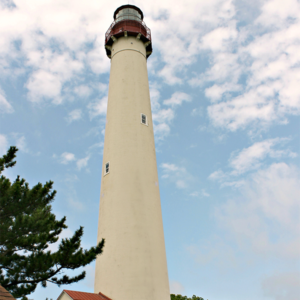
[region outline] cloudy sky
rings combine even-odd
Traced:
[[[300,300],[300,240],[299,201],[300,189],[299,136],[300,92],[300,2],[296,0],[187,0],[130,1],[144,11],[146,25],[151,28],[154,51],[148,61],[148,66],[164,227],[171,292],[190,296],[194,294],[210,300]],[[81,224],[86,228],[82,246],[89,247],[96,243],[102,157],[110,62],[104,51],[104,35],[111,23],[114,10],[125,3],[121,1],[87,0],[0,0],[0,155],[12,144],[19,148],[17,166],[5,173],[13,179],[18,173],[32,185],[52,179],[58,193],[52,208],[59,219],[66,214],[68,227],[63,236],[70,236]],[[70,286],[39,288],[29,297],[35,300],[50,298],[56,299],[63,288],[93,292],[94,264],[87,266],[87,277],[83,282]]]

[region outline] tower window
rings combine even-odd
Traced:
[[[109,163],[108,161],[105,165],[105,175],[109,173],[110,165],[109,167]]]
[[[141,114],[141,123],[147,125],[148,125],[147,122],[147,116],[145,114]]]

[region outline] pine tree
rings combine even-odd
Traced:
[[[62,274],[64,270],[69,269],[73,270],[84,266],[94,261],[97,255],[102,253],[104,245],[104,239],[95,247],[85,250],[81,248],[81,240],[83,233],[83,227],[80,227],[71,238],[62,239],[56,252],[52,252],[47,249],[49,245],[58,241],[60,232],[68,227],[66,225],[66,216],[60,220],[56,220],[56,216],[51,212],[51,204],[54,199],[56,191],[52,189],[53,184],[52,180],[43,185],[39,183],[31,188],[27,182],[18,176],[12,184],[9,179],[2,175],[0,178],[0,284],[10,292],[14,297],[18,298],[27,299],[26,295],[32,293],[40,282],[44,288],[48,281],[58,285],[77,282],[85,278],[85,270],[76,276],[72,277]],[[14,159],[18,150],[16,147],[10,147],[6,155],[0,158],[0,174],[7,168],[13,167],[16,162]]]

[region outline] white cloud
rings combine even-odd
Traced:
[[[206,95],[213,102],[223,99],[221,103],[217,103],[208,107],[208,114],[214,125],[234,131],[245,128],[250,125],[260,129],[275,122],[287,122],[286,116],[292,114],[296,115],[300,114],[300,92],[298,85],[300,78],[300,47],[298,42],[300,26],[300,21],[298,17],[300,13],[300,3],[294,0],[290,0],[284,5],[277,0],[263,2],[261,13],[255,21],[255,26],[247,25],[237,32],[234,28],[234,23],[229,23],[228,32],[222,27],[208,33],[203,39],[203,45],[212,50],[210,54],[212,64],[206,72],[190,81],[192,85],[202,84],[208,81],[218,81],[213,86],[205,90]],[[238,83],[243,75],[247,79],[243,87]],[[215,33],[220,31],[224,33],[226,44],[221,36]]]
[[[156,86],[150,83],[150,95],[152,112],[152,116],[154,131],[155,136],[156,140],[163,140],[170,132],[170,124],[172,120],[174,117],[174,110],[171,108],[166,109],[162,108],[161,107],[159,100],[160,100],[160,95],[159,88]]]
[[[85,158],[79,159],[76,163],[78,169],[80,170],[85,167],[86,167],[90,158],[90,155],[86,156]]]
[[[74,91],[78,96],[83,97],[88,97],[91,93],[92,91],[90,87],[86,85],[80,85],[76,87],[75,87]]]
[[[195,191],[189,194],[191,197],[201,197],[199,196],[206,197],[210,197],[210,193],[209,195],[205,190],[206,189],[201,189],[201,193],[200,193],[197,191]]]
[[[27,143],[26,145],[26,140],[25,136],[19,136],[21,137],[17,137],[16,144],[17,148],[24,152],[28,152]]]
[[[159,98],[160,100],[160,95],[159,86],[156,84],[152,82],[150,82],[149,85],[150,96],[151,106],[152,111],[157,111],[160,107]]]
[[[241,90],[241,86],[236,84],[230,83],[225,83],[221,85],[215,84],[214,85],[210,87],[205,89],[205,96],[208,98],[210,98],[211,102],[215,102],[220,100],[224,94],[228,91],[232,92],[233,91],[237,91]]]
[[[219,180],[225,178],[227,176],[222,170],[218,170],[216,171],[211,174],[210,174],[208,178],[212,180]]]
[[[198,197],[199,195],[200,194],[196,191],[189,194],[191,197]]]
[[[178,179],[177,181],[176,179],[176,187],[180,189],[183,189],[187,187],[187,183],[186,180],[182,179]]]
[[[8,147],[8,141],[5,135],[0,134],[0,154],[1,156],[7,153]]]
[[[215,52],[211,53],[211,67],[207,69],[205,73],[198,75],[188,81],[193,86],[201,86],[208,82],[217,82],[222,88],[226,92],[230,91],[231,86],[235,91],[237,88],[237,84],[240,76],[241,76],[244,66],[239,64],[239,55],[236,53],[232,53],[230,49],[225,48],[223,51],[215,53]]]
[[[257,169],[263,166],[267,157],[275,159],[287,157],[296,158],[297,154],[293,152],[286,148],[286,149],[283,148],[290,139],[288,138],[275,138],[273,139],[269,139],[259,142],[257,142],[250,146],[240,151],[235,151],[231,153],[231,157],[229,160],[229,165],[232,171],[224,172],[220,169],[214,172],[209,175],[208,179],[218,181],[221,183],[221,187],[231,187],[238,188],[244,185],[245,181],[244,179],[236,180],[236,177],[245,173],[252,170],[252,171]]]
[[[80,109],[76,109],[72,111],[68,114],[67,121],[70,123],[74,121],[76,121],[82,119],[82,110]]]
[[[171,97],[170,99],[164,100],[164,102],[162,102],[166,105],[169,105],[173,107],[179,105],[180,105],[185,101],[189,102],[190,100],[191,102],[191,98],[188,94],[181,92],[175,92]]]
[[[202,42],[202,47],[205,48],[211,49],[213,51],[221,51],[227,46],[223,44],[230,42],[228,41],[234,41],[238,35],[238,34],[233,21],[231,25],[230,23],[228,24],[232,26],[224,27],[219,27],[211,31],[204,36],[203,35]]]
[[[97,116],[105,116],[107,111],[107,103],[108,99],[107,96],[104,97],[94,102],[90,103],[89,103],[88,107],[91,120],[92,119]]]
[[[206,239],[200,238],[199,245],[192,244],[186,247],[187,251],[198,264],[205,265],[210,269],[219,269],[222,277],[224,273],[232,274],[236,271],[237,276],[241,276],[242,280],[247,280],[255,271],[256,278],[261,280],[261,291],[267,298],[279,300],[292,299],[296,300],[299,293],[299,276],[297,266],[300,256],[300,236],[299,232],[300,224],[300,204],[299,200],[300,188],[300,172],[297,167],[283,163],[276,163],[265,169],[258,171],[245,180],[245,184],[234,191],[233,196],[228,200],[223,199],[215,205],[214,217],[219,230],[215,229],[213,234]]]
[[[205,89],[206,94],[213,102],[225,98],[223,102],[211,105],[208,112],[213,124],[233,131],[258,121],[256,126],[269,124],[277,120],[284,121],[287,114],[299,114],[300,108],[298,82],[300,77],[299,66],[299,46],[297,42],[299,29],[299,3],[295,0],[289,0],[288,4],[284,5],[275,0],[263,2],[259,17],[249,25],[237,25],[240,17],[234,2],[230,0],[215,0],[208,2],[189,0],[175,6],[168,0],[163,2],[156,0],[147,4],[146,22],[152,30],[153,40],[157,40],[156,49],[160,54],[153,63],[156,67],[155,72],[170,84],[179,84],[188,80],[194,84],[214,82],[212,86]],[[66,1],[62,4],[55,0],[50,3],[34,0],[27,2],[15,0],[16,9],[3,9],[0,13],[0,24],[3,29],[0,33],[2,37],[0,51],[1,70],[7,70],[8,62],[26,58],[25,68],[29,75],[27,84],[29,100],[36,102],[48,100],[58,104],[72,97],[63,93],[68,89],[83,98],[90,94],[91,88],[78,83],[73,89],[66,86],[74,79],[79,79],[87,68],[98,74],[109,72],[110,63],[103,50],[103,36],[113,17],[106,12],[114,9],[115,3],[103,3],[89,2],[88,6],[78,2]],[[193,65],[202,53],[210,55],[210,65],[204,73],[200,73],[192,81],[187,68]],[[169,124],[165,123],[157,131],[161,137],[166,136],[170,130]],[[247,77],[246,86],[242,89],[239,84],[242,75]],[[4,74],[17,74],[16,68],[12,70]],[[172,98],[172,105],[183,100]],[[13,46],[15,41],[21,41],[20,47]],[[239,91],[239,97],[231,94]],[[21,19],[23,26],[17,26]],[[254,2],[252,9],[257,9]]]
[[[175,7],[171,1],[163,1],[165,2],[153,1],[147,5],[147,23],[153,33],[153,40],[162,41],[155,45],[161,55],[161,59],[164,64],[163,68],[158,73],[167,83],[172,85],[184,83],[185,77],[185,72],[186,68],[195,62],[201,48],[201,37],[206,33],[215,28],[220,24],[224,24],[234,16],[235,10],[232,1],[224,1],[214,0],[209,2],[189,0],[178,4]]]
[[[198,264],[203,265],[210,265],[210,266],[214,265],[224,273],[224,269],[232,269],[236,268],[237,262],[237,257],[234,252],[230,245],[228,245],[220,238],[215,236],[204,242],[202,240],[201,246],[194,245],[190,245],[186,246],[186,250],[189,254]]]
[[[1,75],[12,76],[27,72],[29,77],[27,83],[29,100],[36,102],[48,100],[58,104],[64,100],[63,91],[64,86],[72,79],[78,79],[78,75],[82,73],[84,67],[90,67],[97,73],[109,72],[109,60],[103,50],[103,39],[96,36],[103,36],[108,26],[99,24],[110,24],[112,16],[107,14],[107,9],[113,10],[114,4],[105,3],[106,10],[102,9],[103,3],[91,2],[87,5],[79,2],[69,1],[62,3],[56,0],[49,2],[34,0],[27,2],[16,0],[14,2],[16,7],[12,9],[1,9],[0,14],[0,33],[1,37],[0,46],[0,65]],[[75,92],[82,97],[88,94],[88,90],[80,88]],[[25,60],[26,64],[21,67],[14,67],[12,63],[21,60]],[[95,45],[94,49],[85,45]],[[15,45],[16,40],[19,46]]]
[[[227,174],[228,178],[226,179],[231,181],[225,181],[221,182],[221,186],[220,186],[221,188],[226,187],[238,188],[243,187],[241,186],[245,185],[245,180],[230,180],[230,174]]]
[[[220,127],[227,128],[232,131],[235,131],[240,128],[244,128],[251,123],[255,121],[259,124],[264,125],[271,122],[275,120],[276,116],[275,108],[274,103],[266,101],[264,98],[259,95],[254,91],[250,91],[250,92],[242,95],[230,101],[226,102],[222,102],[208,107],[208,115],[212,120],[214,125]]]
[[[62,95],[62,91],[64,84],[71,80],[76,74],[82,71],[83,67],[83,62],[71,56],[71,54],[67,52],[60,54],[54,51],[50,47],[42,52],[35,50],[33,50],[28,53],[28,66],[32,67],[34,70],[30,75],[26,85],[28,91],[29,100],[33,102],[40,102],[44,100],[51,100],[53,103],[58,104],[62,103],[63,99]],[[80,87],[75,87],[73,92],[78,93],[78,88],[80,92]]]
[[[258,171],[251,176],[240,189],[241,197],[229,200],[227,203],[216,209],[216,215],[221,227],[228,231],[233,237],[237,245],[245,251],[249,251],[257,255],[281,258],[291,260],[299,258],[300,248],[299,222],[300,206],[299,198],[300,190],[300,174],[298,168],[282,163],[275,163],[266,169]]]
[[[75,155],[73,153],[63,152],[65,153],[61,154],[61,158],[60,160],[62,164],[68,164],[70,162],[75,160]]]
[[[7,100],[5,96],[5,95],[4,91],[0,88],[0,113],[10,113],[14,112],[14,110],[10,103]]]
[[[80,170],[85,167],[86,167],[90,158],[90,155],[87,155],[86,157],[76,160],[75,154],[67,152],[64,152],[60,157],[60,162],[63,164],[68,164],[69,162],[76,161],[76,165],[78,169],[79,170]],[[75,200],[71,197],[70,200],[71,202]],[[77,180],[77,177],[75,177],[75,180]],[[54,157],[56,157],[55,154]]]
[[[210,194],[205,191],[205,189],[203,189],[201,190],[202,196],[206,197],[210,197]]]
[[[66,99],[71,100],[74,96],[63,94],[67,91],[85,97],[91,93],[91,88],[81,84],[76,84],[75,88],[67,86],[73,81],[79,80],[86,68],[91,68],[94,73],[101,74],[109,71],[110,62],[103,49],[103,37],[108,25],[112,20],[112,16],[106,13],[114,10],[114,3],[97,3],[91,2],[87,5],[77,2],[65,1],[63,5],[57,0],[47,4],[42,1],[33,0],[29,3],[14,1],[18,9],[2,11],[0,20],[6,24],[1,28],[10,28],[0,33],[3,34],[2,57],[13,59],[25,58],[27,62],[26,66],[29,76],[26,86],[30,100],[36,102],[47,100],[57,104],[63,103]],[[202,2],[191,0],[181,3],[174,7],[170,0],[163,2],[155,1],[147,4],[146,22],[152,30],[153,39],[157,41],[156,48],[160,56],[156,57],[156,71],[168,84],[182,83],[189,75],[184,71],[196,61],[200,50],[206,47],[212,48],[214,44],[226,45],[237,35],[233,19],[235,15],[235,8],[232,1],[215,0],[208,2]],[[157,139],[163,139],[170,131],[170,123],[164,122],[155,123]],[[184,101],[190,101],[189,97],[177,91],[170,99],[164,101],[166,105],[179,105]],[[91,119],[97,114],[103,114],[103,110],[99,107],[95,108],[91,114]],[[21,42],[20,49],[13,47],[13,42],[17,40]],[[228,62],[228,55],[219,59],[223,62]],[[228,73],[228,63],[223,68],[223,73]],[[22,28],[16,24],[22,19]],[[216,70],[215,74],[221,74],[220,70]],[[85,45],[92,45],[92,49]],[[177,22],[180,17],[181,22]]]
[[[171,121],[174,117],[174,111],[170,108],[168,109],[161,109],[157,111],[157,112],[153,114],[153,121],[160,123],[170,123]]]
[[[28,81],[26,86],[29,91],[29,99],[33,102],[38,102],[45,98],[49,98],[54,100],[52,101],[58,104],[62,102],[60,95],[62,84],[59,78],[53,74],[49,72],[43,70],[39,70],[31,75],[30,79]]]
[[[165,172],[167,172],[172,171],[170,172],[179,171],[177,170],[186,171],[184,170],[186,169],[180,168],[174,164],[163,163],[161,166]]]
[[[202,116],[203,114],[203,108],[201,107],[197,107],[199,108],[194,108],[191,112],[191,116],[195,116],[194,117],[198,115],[198,116]]]
[[[81,200],[78,200],[77,193],[71,192],[69,192],[69,195],[67,197],[68,205],[73,209],[78,210],[76,211],[81,211],[85,210],[85,206],[82,202]]]
[[[107,93],[108,89],[108,85],[100,82],[97,82],[97,84],[96,88],[102,93]]]
[[[110,61],[106,56],[104,53],[103,48],[104,46],[102,41],[103,40],[98,37],[95,43],[94,42],[94,47],[87,55],[87,60],[90,67],[94,73],[99,74],[105,73],[109,72],[110,66]],[[106,23],[109,24],[109,23],[110,22]]]
[[[163,101],[163,105],[172,106],[168,108],[162,108],[160,102],[159,103],[160,97],[160,93],[158,87],[152,84],[150,84],[151,105],[152,109],[152,116],[155,136],[156,140],[163,140],[170,132],[170,125],[175,116],[175,108],[181,105],[185,101],[191,101],[191,97],[185,93],[181,92],[176,92],[172,94],[171,98]]]
[[[293,272],[277,272],[268,277],[264,279],[262,283],[262,287],[264,295],[271,298],[275,300],[287,300],[285,299],[294,300],[298,300],[300,293],[300,271],[295,271]]]
[[[270,1],[266,1],[263,5],[261,9],[262,13],[258,18],[256,22],[261,24],[265,26],[272,26],[280,27],[288,25],[289,21],[289,18],[293,18],[298,19],[299,17],[299,2],[296,0],[287,0],[284,4],[279,0],[274,0]]]
[[[173,294],[181,294],[185,291],[184,287],[179,281],[171,280],[170,283],[170,293]]]
[[[258,168],[260,165],[260,161],[264,159],[268,155],[271,157],[277,157],[288,156],[295,157],[297,154],[287,150],[276,150],[272,148],[276,145],[284,142],[288,140],[285,138],[277,138],[273,139],[269,139],[261,142],[254,143],[251,147],[245,148],[240,152],[236,155],[231,158],[230,163],[231,167],[235,170],[231,174],[237,175],[245,172],[252,169]]]
[[[162,163],[161,166],[163,174],[162,177],[163,179],[167,179],[172,182],[175,183],[176,187],[180,189],[185,189],[189,187],[189,183],[193,181],[193,177],[184,167],[180,167],[174,164],[164,163]]]
[[[84,211],[86,207],[85,206],[81,199],[78,199],[77,191],[76,189],[76,185],[79,179],[77,175],[73,173],[71,174],[66,174],[65,178],[64,179],[65,183],[64,188],[65,186],[65,192],[67,201],[70,208],[70,209],[82,212],[83,211]]]
[[[168,124],[164,123],[160,123],[156,124],[154,122],[154,132],[156,139],[157,140],[161,140],[165,138],[170,132],[170,126]]]

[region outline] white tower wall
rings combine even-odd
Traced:
[[[129,36],[120,38],[112,44],[111,66],[103,160],[98,233],[98,242],[105,237],[105,245],[103,253],[96,259],[95,293],[101,292],[114,300],[170,300],[170,295],[161,209],[152,118],[150,100],[145,46],[142,41],[134,37]],[[147,118],[147,126],[141,123],[141,114],[145,114]],[[105,165],[108,161],[110,165],[109,174],[105,175]]]

